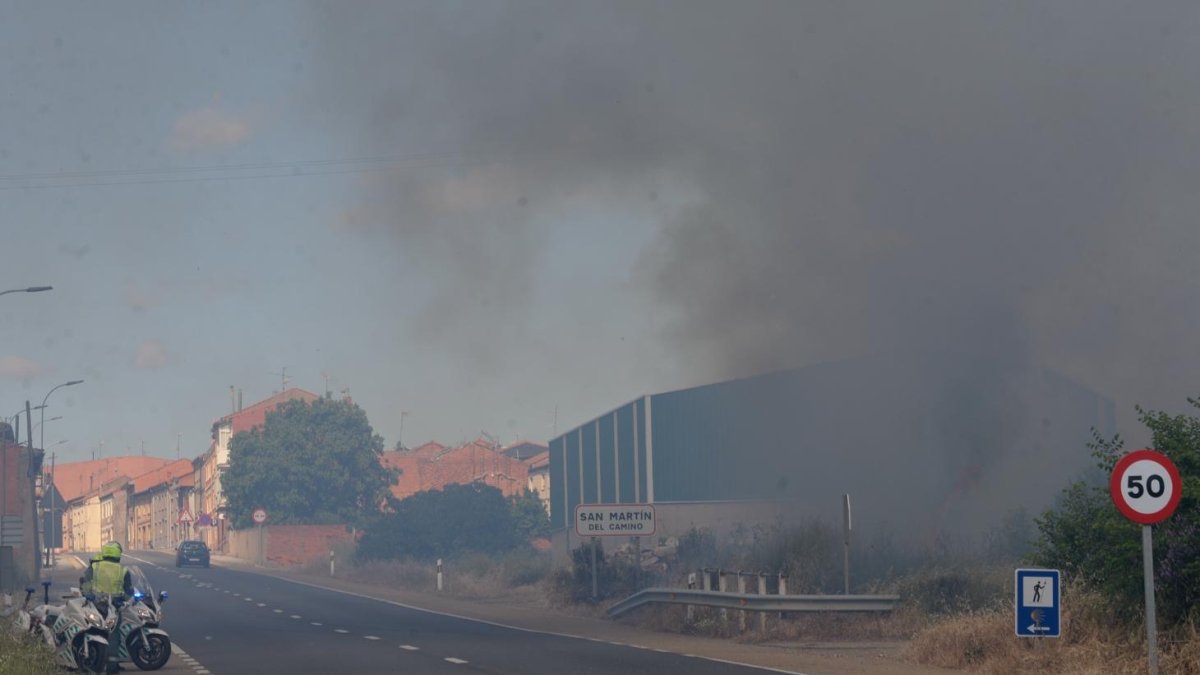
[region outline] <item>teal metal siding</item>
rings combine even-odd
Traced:
[[[619,501],[616,494],[617,483],[616,468],[617,464],[613,442],[612,415],[607,415],[597,419],[595,425],[599,430],[599,445],[601,486],[600,503],[615,503]]]
[[[636,491],[635,478],[636,473],[634,463],[635,459],[633,437],[633,415],[631,406],[627,405],[617,410],[618,426],[618,442],[620,473],[620,489],[619,502],[626,503],[633,503],[637,501],[635,495]]]

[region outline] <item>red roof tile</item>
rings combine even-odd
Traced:
[[[290,388],[280,393],[246,407],[239,411],[220,418],[217,423],[231,422],[232,433],[236,434],[264,424],[267,413],[273,411],[285,402],[293,400],[300,400],[310,403],[319,399],[318,395],[299,388]]]
[[[546,451],[524,460],[530,472],[543,468],[548,468],[550,462],[549,453],[550,452]]]
[[[528,468],[526,463],[493,450],[491,444],[481,439],[432,455],[426,452],[405,452],[391,451],[383,453],[381,461],[385,467],[402,470],[398,483],[391,488],[392,494],[401,499],[421,491],[439,489],[451,484],[466,484],[481,482],[497,488],[507,496],[519,494],[526,488]]]
[[[143,456],[125,456],[78,462],[62,463],[54,467],[52,478],[53,483],[65,501],[71,501],[102,487],[106,483],[122,476],[137,476],[174,462],[166,458]]]
[[[190,459],[178,459],[169,464],[133,478],[134,493],[140,493],[163,484],[168,483],[176,479],[182,479],[185,475],[191,480],[194,476],[194,468]]]

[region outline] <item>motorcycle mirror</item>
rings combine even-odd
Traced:
[[[52,585],[52,581],[48,580],[42,580],[41,585],[48,588]]]
[[[31,586],[27,586],[24,591],[29,595],[30,595],[35,592],[36,589]]]
[[[158,599],[160,603],[164,601],[169,597],[167,592],[165,591],[161,591],[158,595]]]

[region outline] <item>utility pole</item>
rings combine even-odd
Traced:
[[[404,411],[400,411],[400,418],[399,437],[397,445],[399,446],[399,449],[403,450],[404,448],[402,439],[403,439],[404,420],[408,413]]]
[[[286,372],[287,370],[287,366],[282,366],[281,372],[277,373],[269,373],[275,375],[279,375],[281,378],[281,387],[280,391],[281,393],[286,390],[288,385],[289,379]]]
[[[178,460],[181,456],[181,439],[182,435],[180,432],[177,436],[177,450],[176,454]]]
[[[54,564],[54,533],[58,532],[61,541],[61,520],[56,527],[55,514],[55,498],[58,493],[55,485],[54,494],[50,494],[50,516],[47,523],[48,527],[45,535],[48,540],[46,557],[47,561],[47,567],[52,567]],[[50,485],[54,486],[53,482],[56,458],[56,453],[52,453],[51,462]]]

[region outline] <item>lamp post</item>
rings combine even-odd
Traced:
[[[81,384],[84,380],[72,380],[56,386],[49,391],[45,396],[42,403],[40,417],[41,415],[40,427],[41,425],[41,433],[39,442],[39,446],[44,454],[44,440],[45,422],[44,411],[48,400],[51,394],[59,388]],[[36,528],[35,530],[35,542],[36,540]],[[44,489],[44,482],[43,484],[43,491]],[[48,542],[46,542],[48,548]]]
[[[3,295],[11,293],[34,293],[52,290],[53,286],[34,286],[32,287],[22,288],[0,291],[0,295]]]
[[[64,387],[77,385],[83,383],[83,380],[72,380],[56,386],[49,391],[44,398],[41,407],[41,420],[40,424],[42,425],[41,436],[39,444],[44,450],[44,424],[45,420],[44,416],[44,412],[48,398],[58,389]]]

